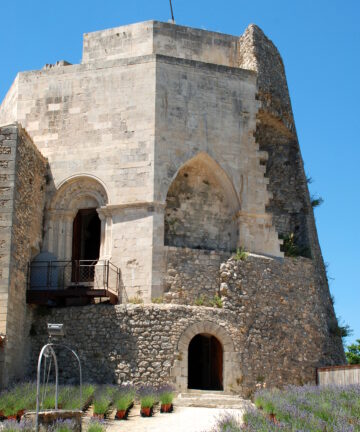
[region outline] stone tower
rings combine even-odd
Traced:
[[[274,44],[253,24],[239,37],[153,21],[85,34],[82,64],[56,63],[38,71],[19,73],[0,108],[0,136],[4,211],[1,221],[2,298],[6,302],[0,323],[5,340],[0,349],[0,370],[5,383],[29,370],[42,340],[46,320],[63,321],[68,329],[68,338],[87,362],[86,378],[118,382],[125,379],[136,383],[172,380],[178,388],[216,388],[248,395],[260,378],[271,385],[314,381],[316,366],[345,362],[339,330],[331,301],[300,152],[282,60]],[[20,222],[34,229],[31,235],[16,228]],[[289,239],[298,257],[286,257]],[[24,189],[32,205],[22,209]],[[46,307],[45,318],[34,304]],[[250,255],[246,256],[236,250],[244,249]]]

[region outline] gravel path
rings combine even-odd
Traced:
[[[115,432],[119,431],[130,432],[209,432],[215,423],[216,419],[221,413],[230,412],[241,418],[243,410],[239,409],[225,409],[189,407],[176,407],[173,413],[169,414],[163,414],[156,412],[152,418],[142,418],[139,413],[140,406],[134,406],[131,410],[128,420],[124,421],[119,421],[111,420],[107,421],[107,432]]]

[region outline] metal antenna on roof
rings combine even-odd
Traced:
[[[169,0],[170,4],[170,8],[171,12],[172,23],[175,24],[174,15],[173,13],[172,0]]]

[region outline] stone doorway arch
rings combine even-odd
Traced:
[[[102,208],[108,204],[108,195],[103,184],[98,179],[88,176],[75,176],[62,183],[52,200],[50,206],[47,211],[47,217],[45,243],[45,248],[56,256],[60,260],[70,260],[73,256],[73,236],[74,222],[79,212],[96,211],[101,221],[100,232],[100,258],[107,258],[106,253],[108,248],[105,242],[109,243],[109,239],[105,238],[106,225],[111,224],[111,221],[105,219],[102,213]]]
[[[218,339],[214,336],[206,333],[202,333],[194,336],[189,345],[188,352],[188,389],[211,390],[223,390],[223,350],[222,345]]]
[[[175,362],[172,371],[172,375],[179,391],[185,392],[188,390],[189,368],[188,370],[189,354],[189,345],[195,336],[204,334],[215,337],[220,342],[223,352],[222,382],[224,391],[230,391],[234,385],[234,378],[236,374],[236,370],[239,370],[239,363],[237,354],[232,339],[225,329],[217,324],[207,320],[204,320],[190,325],[181,335],[178,342],[178,358]]]

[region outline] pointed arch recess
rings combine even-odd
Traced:
[[[172,182],[167,191],[165,211],[164,237],[166,246],[184,247],[199,249],[232,251],[236,248],[238,237],[237,215],[240,209],[240,202],[234,186],[226,172],[222,169],[220,165],[205,152],[201,152],[181,166],[173,177]]]

